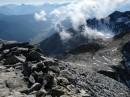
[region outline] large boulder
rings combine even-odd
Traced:
[[[14,55],[11,56],[6,58],[4,62],[5,65],[10,65],[15,64],[21,62],[22,62],[22,63],[26,61],[26,58],[23,56],[12,56]]]
[[[29,43],[28,42],[22,43],[14,42],[16,43],[7,43],[3,44],[2,49],[2,50],[6,49],[10,49],[14,47],[28,47]]]
[[[33,50],[34,51],[30,51],[27,56],[26,56],[28,61],[38,61],[42,59],[41,56],[42,56],[41,53],[38,52]]]

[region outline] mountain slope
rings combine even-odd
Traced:
[[[70,39],[66,41],[62,40],[62,39],[59,33],[55,33],[46,39],[41,42],[40,44],[40,48],[42,49],[47,53],[49,54],[47,55],[51,55],[54,56],[52,55],[56,56],[64,54],[71,49],[75,48],[76,47],[81,44],[83,44],[89,41],[87,40],[89,39],[87,39],[79,33],[78,35],[78,32],[73,29],[69,29],[66,31],[74,35],[73,36],[71,39]],[[52,48],[56,48],[54,49],[52,51]]]
[[[79,64],[82,68],[82,65],[85,69],[85,66],[88,70],[93,71],[95,71],[108,76],[119,81],[123,83],[129,87],[130,87],[129,82],[130,78],[129,77],[129,57],[130,57],[128,53],[129,53],[128,47],[129,49],[130,45],[127,45],[128,42],[130,42],[130,33],[125,34],[127,35],[122,36],[122,38],[114,39],[110,41],[104,42],[104,48],[100,49],[97,51],[93,53],[92,54],[93,49],[97,49],[93,46],[92,45],[90,50],[90,45],[89,47],[86,43],[86,48],[83,48],[84,46],[77,47],[84,50],[84,52],[78,52],[77,51],[77,48],[73,49],[73,52],[76,52],[78,53],[71,53],[71,52],[66,55],[66,57],[64,57],[61,59],[67,62],[71,62],[77,64]],[[102,42],[98,42],[99,45]],[[89,51],[87,50],[88,48],[89,50]],[[128,50],[125,50],[126,48]],[[125,54],[124,52],[125,51]]]
[[[124,33],[130,32],[130,21],[129,23],[130,19],[130,11],[123,12],[115,11],[115,12],[111,14],[107,17],[102,19],[97,20],[96,18],[87,20],[87,26],[88,26],[93,29],[102,30],[108,29],[115,33],[115,34]]]
[[[85,37],[84,37],[80,34],[71,38],[68,42],[64,43],[64,41],[62,41],[61,42],[60,37],[55,39],[59,34],[55,34],[46,40],[41,43],[41,47],[44,48],[44,47],[47,48],[42,50],[48,50],[48,48],[52,48],[48,51],[49,53],[49,55],[58,55],[57,53],[53,53],[53,51],[57,50],[57,48],[64,47],[60,53],[61,54],[58,58],[63,60],[64,61],[73,63],[71,64],[76,64],[75,68],[84,68],[88,70],[88,71],[92,71],[97,72],[104,75],[114,79],[124,84],[128,87],[130,87],[130,85],[129,80],[130,82],[129,73],[129,55],[128,56],[127,52],[129,53],[129,49],[128,51],[129,46],[123,46],[125,45],[130,41],[129,22],[127,25],[126,22],[130,21],[129,14],[130,16],[130,13],[128,12],[123,12],[125,13],[120,12],[116,12],[110,15],[110,23],[107,27],[111,28],[113,24],[113,26],[112,30],[115,31],[115,36],[112,38],[106,41],[105,41],[101,39],[91,39],[91,41]],[[93,29],[103,30],[99,28],[102,27],[106,26],[106,24],[105,19],[97,20],[94,19],[89,21],[89,26],[94,28]],[[72,33],[81,33],[73,30],[68,30]],[[123,48],[127,48],[126,53],[122,52],[122,50],[124,51],[125,49]],[[56,46],[60,43],[61,44],[63,44],[58,47]],[[124,20],[122,20],[122,19],[124,17],[128,19]],[[44,45],[45,43],[50,44],[48,45]],[[121,22],[117,22],[121,19]],[[53,42],[51,41],[49,40],[53,39]],[[100,23],[102,20],[102,24]],[[54,50],[50,50],[54,48]],[[52,42],[53,43],[53,47],[52,44]]]
[[[48,31],[50,23],[50,21],[42,22],[37,22],[34,17],[34,14],[22,15],[4,15],[0,14],[0,38],[7,40],[11,40],[24,41],[29,41],[38,35],[44,32]]]
[[[97,41],[98,38],[97,36],[97,39],[95,39],[89,38],[89,34],[86,37],[82,35],[82,31],[84,30],[84,25],[82,25],[79,27],[79,31],[76,31],[72,28],[71,28],[66,31],[70,33],[72,37],[66,42],[64,42],[64,41],[60,39],[59,35],[57,33],[49,37],[45,40],[44,40],[40,43],[40,47],[44,50],[50,55],[60,55],[67,52],[72,49],[74,49],[79,46],[85,44],[89,43],[90,41],[90,43],[94,41]],[[103,31],[104,33],[105,34],[105,31],[109,31],[116,35],[117,36],[113,38],[117,38],[121,37],[127,33],[129,33],[130,31],[130,22],[129,24],[130,18],[130,13],[129,11],[125,12],[119,12],[117,11],[113,13],[107,17],[102,19],[97,20],[96,18],[92,19],[88,19],[86,22],[88,27],[94,30]],[[63,49],[61,50],[63,51],[59,51],[59,50],[59,46],[53,44],[61,44],[62,42],[61,48],[65,48]],[[57,48],[59,53],[54,53],[52,49],[51,51],[50,48],[55,48],[55,52]],[[54,39],[54,37],[55,39],[53,42],[50,40]],[[55,37],[59,37],[59,39],[57,38],[55,38]],[[45,44],[50,44],[48,45],[43,45]],[[90,31],[90,35],[91,37],[91,33]],[[88,31],[89,32],[89,28]],[[104,38],[105,36],[104,34]],[[45,48],[47,49],[44,49]]]
[[[50,96],[55,97],[128,97],[130,96],[130,92],[128,88],[124,85],[117,81],[111,78],[93,71],[89,71],[86,67],[78,66],[78,64],[74,63],[65,62],[52,58],[45,57],[41,52],[41,50],[27,43],[20,43],[16,42],[4,41],[1,40],[0,55],[1,53],[0,60],[0,96],[3,97],[46,97]]]

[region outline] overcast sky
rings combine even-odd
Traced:
[[[7,4],[41,4],[47,2],[59,2],[70,1],[68,0],[0,0],[0,4],[2,5]]]

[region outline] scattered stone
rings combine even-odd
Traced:
[[[40,83],[36,83],[33,85],[32,86],[29,90],[30,92],[35,91],[39,91],[41,89],[42,85]]]
[[[46,66],[57,66],[58,64],[55,60],[51,59],[49,59],[49,58],[45,60],[44,63]]]
[[[60,72],[60,68],[57,66],[49,66],[49,70],[53,71],[55,73],[59,73]]]
[[[47,91],[43,89],[41,90],[36,93],[36,97],[45,97],[45,96],[47,93]]]
[[[0,71],[5,70],[7,68],[4,66],[0,66]]]
[[[36,65],[36,70],[38,71],[42,71],[45,66],[44,63],[41,62]]]
[[[76,78],[75,75],[74,75],[70,72],[67,70],[63,70],[60,72],[60,76],[62,76],[66,78],[70,81],[74,83]]]
[[[0,97],[6,97],[10,94],[10,90],[7,88],[0,88]]]
[[[61,97],[59,96],[64,95],[64,91],[62,89],[58,88],[56,88],[52,89],[49,93],[51,95],[53,96],[51,97]]]
[[[55,79],[54,76],[50,75],[47,75],[45,78],[45,83],[46,83],[44,87],[45,87],[46,90],[51,89],[53,88],[51,87],[53,87],[57,84]]]
[[[14,47],[25,47],[29,45],[29,43],[27,42],[23,43],[19,43],[15,42],[16,43],[7,43],[2,45],[2,49],[4,50],[5,49],[10,49]]]
[[[35,51],[30,51],[27,57],[27,60],[30,61],[40,61],[41,59],[41,54],[39,52]]]
[[[24,63],[26,61],[26,57],[21,55],[22,56],[15,56],[20,62]]]
[[[46,60],[46,56],[45,58],[42,54],[41,56],[41,60]]]
[[[92,97],[88,94],[87,94],[85,90],[80,90],[80,95],[83,97]]]
[[[57,77],[57,81],[59,82],[56,82],[60,85],[65,86],[65,85],[69,85],[70,83],[67,78],[63,77]]]
[[[5,49],[4,51],[3,49],[3,54],[6,54],[10,52],[10,50],[9,49]]]
[[[5,65],[10,65],[15,64],[21,61],[16,57],[14,56],[10,56],[12,57],[8,57],[4,62]]]
[[[23,84],[24,86],[24,81],[19,78],[8,78],[5,82],[7,87],[11,89],[17,89],[24,88]]]
[[[35,82],[35,80],[33,76],[31,75],[30,74],[29,81],[34,84]]]
[[[24,65],[21,67],[23,67],[22,70],[22,71],[24,75],[25,76],[29,77],[31,74],[31,63],[30,62],[26,62],[22,64]]]

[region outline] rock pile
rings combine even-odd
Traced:
[[[43,55],[41,50],[36,48],[36,47],[31,45],[28,43],[5,43],[1,46],[0,51],[0,97],[129,97],[129,90],[123,84],[119,83],[114,80],[110,78],[105,77],[102,75],[95,73],[86,71],[85,69],[80,69],[75,66],[75,64],[66,63],[52,58],[48,58],[44,56]]]
[[[28,95],[32,95],[27,97],[30,97],[54,97],[65,97],[73,95],[73,96],[80,95],[79,97],[81,96],[79,92],[79,94],[76,94],[76,92],[72,93],[72,91],[66,86],[73,87],[74,87],[70,82],[69,80],[72,79],[72,74],[66,71],[62,71],[60,66],[58,60],[44,57],[41,53],[42,52],[41,50],[36,48],[28,43],[5,43],[7,44],[3,44],[0,50],[1,54],[0,58],[1,62],[1,66],[5,67],[3,68],[1,67],[2,70],[9,70],[4,72],[7,72],[3,74],[7,75],[9,75],[8,76],[7,80],[4,80],[5,86],[2,87],[6,87],[12,90],[18,89],[19,91],[20,92],[13,93],[13,95],[7,97],[15,97],[14,95],[17,95],[17,97],[24,97],[22,96],[19,95],[26,95],[25,97]],[[4,97],[10,94],[1,94],[0,92],[1,95],[1,97]],[[12,77],[8,74],[6,73],[13,73],[14,75]],[[19,89],[17,88],[23,87],[19,85],[24,85],[24,88],[19,90]],[[15,77],[20,76],[17,78]],[[68,78],[68,79],[66,78],[67,76]],[[1,92],[3,92],[4,91],[0,91]],[[1,79],[2,81],[2,76]]]

